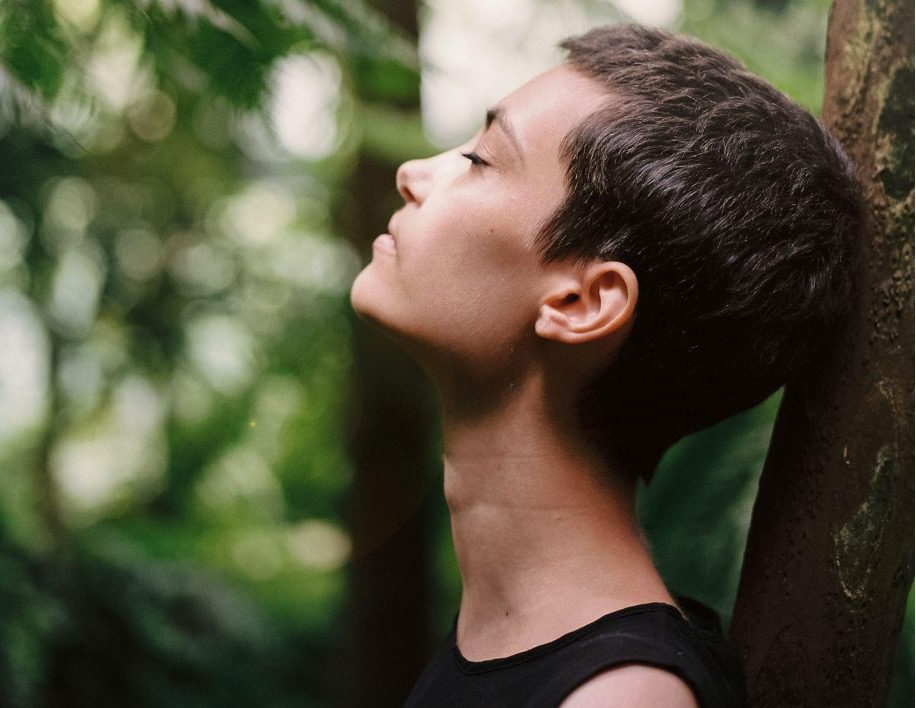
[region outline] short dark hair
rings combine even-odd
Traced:
[[[580,395],[577,416],[589,440],[632,472],[649,479],[663,453],[677,440],[762,401],[813,360],[850,305],[864,211],[851,163],[834,137],[805,110],[729,56],[694,39],[636,25],[601,27],[562,42],[571,68],[608,87],[609,103],[566,135],[561,148],[567,171],[567,198],[542,226],[537,240],[544,260],[601,258],[626,262],[637,275],[639,290],[634,325],[614,361]]]

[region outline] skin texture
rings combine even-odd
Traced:
[[[463,588],[457,631],[458,648],[471,662],[506,656],[551,641],[616,609],[647,602],[675,603],[654,567],[634,514],[634,488],[584,445],[574,425],[573,400],[581,385],[613,356],[629,332],[638,295],[637,275],[622,262],[542,263],[533,243],[538,227],[565,197],[565,168],[558,153],[563,137],[589,114],[613,101],[606,89],[564,65],[540,75],[500,101],[496,108],[511,128],[496,119],[464,145],[431,158],[406,162],[398,171],[397,186],[406,203],[389,222],[390,235],[376,239],[372,261],[352,284],[351,301],[358,314],[387,331],[420,361],[437,387],[443,412],[444,485]],[[691,690],[673,674],[634,664],[601,674],[570,695],[565,706],[630,705],[694,705],[680,700]],[[460,153],[477,153],[470,161]]]
[[[663,706],[667,708],[698,708],[698,703],[689,687],[675,675],[658,668],[638,665],[626,665],[598,675],[573,691],[561,705],[561,708],[606,708],[610,706],[617,708],[645,708],[649,706]]]

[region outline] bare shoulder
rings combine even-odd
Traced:
[[[657,667],[637,664],[630,664],[608,670],[595,676],[574,690],[561,704],[561,708],[641,708],[645,706],[665,706],[669,708],[698,708],[697,699],[687,684],[675,674]]]

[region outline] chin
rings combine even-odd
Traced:
[[[403,303],[392,302],[391,288],[375,279],[368,265],[355,279],[350,291],[350,303],[355,313],[363,320],[389,337],[422,365],[428,354],[427,347],[408,324],[410,311],[404,309]]]
[[[353,309],[360,317],[367,319],[371,317],[371,314],[377,304],[378,295],[376,286],[372,281],[371,274],[368,273],[369,265],[358,274],[350,288],[350,302]]]
[[[371,270],[371,264],[359,272],[350,289],[350,303],[355,313],[362,319],[377,327],[390,332],[393,324],[390,309],[390,287],[378,282]]]
[[[364,283],[367,266],[358,273],[351,285],[350,292],[350,303],[353,308],[358,311],[362,297],[362,292],[364,289]]]

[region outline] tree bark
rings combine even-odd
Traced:
[[[884,706],[907,594],[913,579],[913,355],[914,325],[913,288],[913,3],[909,0],[836,0],[831,10],[827,41],[824,119],[853,160],[866,197],[869,222],[857,278],[859,293],[848,328],[838,333],[826,357],[787,384],[755,503],[731,632],[744,654],[752,706]]]

